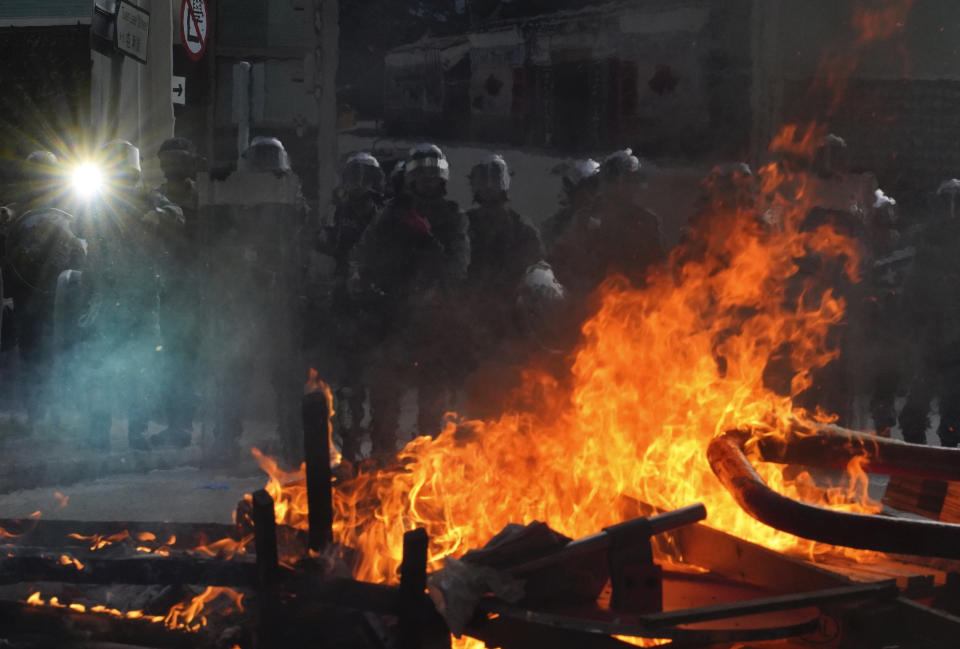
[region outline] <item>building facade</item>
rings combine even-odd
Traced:
[[[406,104],[404,119],[398,121],[402,98],[401,85],[429,87],[440,77],[445,88],[459,81],[452,67],[413,64],[408,55],[438,42],[467,46],[459,74],[468,76],[468,101],[445,105],[445,117],[468,126],[455,131],[476,140],[545,146],[572,152],[631,145],[647,152],[667,155],[744,148],[749,139],[749,114],[729,110],[730,104],[749,104],[750,55],[750,4],[746,0],[724,3],[722,13],[708,0],[662,1],[624,1],[504,22],[487,22],[463,37],[427,40],[388,53],[385,95],[385,119],[390,126],[417,125],[416,105]],[[420,117],[419,122],[437,127],[437,114]]]

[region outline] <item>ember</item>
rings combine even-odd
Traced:
[[[164,620],[164,624],[170,629],[183,628],[190,630],[196,630],[207,624],[207,619],[202,612],[207,604],[217,598],[222,596],[231,600],[237,611],[244,611],[242,603],[243,595],[229,588],[217,587],[207,587],[205,591],[194,598],[188,603],[181,603],[174,606]],[[229,614],[229,610],[224,613]]]

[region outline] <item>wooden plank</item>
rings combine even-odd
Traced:
[[[89,558],[82,561],[82,570],[72,563],[64,565],[58,558],[39,556],[15,556],[0,558],[0,585],[31,582],[56,582],[80,584],[98,584],[177,585],[181,584],[242,587],[255,585],[256,567],[252,562],[208,560],[179,557],[159,557],[147,556],[129,559],[109,559]]]
[[[775,596],[658,613],[638,616],[637,620],[639,624],[653,627],[674,626],[780,611],[817,606],[839,602],[897,598],[899,591],[894,580],[870,584]]]
[[[226,538],[240,539],[236,527],[231,524],[199,524],[187,523],[108,521],[100,522],[65,520],[0,519],[0,543],[8,544],[63,548],[74,547],[90,547],[91,541],[86,538],[77,538],[99,536],[105,539],[112,536],[121,535],[125,532],[135,540],[142,534],[153,534],[157,541],[175,549],[190,549]]]
[[[330,413],[330,406],[324,392],[316,391],[304,395],[302,403],[302,417],[306,466],[306,480],[308,504],[309,548],[320,551],[332,542],[332,530],[333,518],[329,439]]]
[[[399,591],[399,632],[401,649],[419,649],[421,642],[421,635],[427,611],[425,589],[426,591],[426,573],[429,539],[425,529],[421,528],[403,534],[403,556],[400,570],[401,576]]]
[[[850,579],[802,560],[760,546],[702,524],[684,527],[670,533],[684,562],[704,568],[731,579],[769,588],[773,592],[782,592],[786,584],[792,591],[810,591],[852,584]]]
[[[884,504],[895,509],[920,515],[944,522],[960,523],[960,484],[937,480],[892,476],[889,482],[883,498]]]
[[[198,635],[194,633],[169,630],[164,625],[144,619],[119,618],[104,614],[74,611],[68,608],[56,608],[45,606],[34,606],[18,602],[0,601],[0,618],[4,635],[9,637],[15,634],[34,634],[41,638],[54,640],[49,646],[63,647],[75,640],[114,642],[167,649],[191,649],[200,646]]]
[[[259,588],[266,588],[276,583],[279,575],[277,539],[275,517],[274,502],[271,496],[264,490],[259,490],[253,494],[253,508],[252,513],[254,525],[254,541],[256,549],[256,581]]]

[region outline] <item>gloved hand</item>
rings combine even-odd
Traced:
[[[401,222],[412,230],[423,235],[432,236],[432,227],[429,220],[420,215],[416,209],[412,208],[401,213]]]

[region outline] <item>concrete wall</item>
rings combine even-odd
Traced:
[[[755,0],[754,5],[754,147],[760,153],[782,123],[818,121],[848,140],[854,166],[876,172],[883,186],[902,195],[919,196],[930,192],[943,178],[960,175],[960,153],[954,143],[960,140],[960,17],[960,4],[950,0],[915,0],[901,25],[897,25],[889,38],[858,46],[852,13],[853,3],[837,3],[824,0]],[[837,74],[848,66],[852,72],[842,83],[824,84],[826,74]]]
[[[174,25],[179,25],[180,2],[176,0],[138,0],[136,4],[150,11],[150,28],[147,63],[142,64],[132,59],[125,59],[122,67],[120,109],[120,118],[115,124],[109,121],[109,103],[111,68],[110,59],[94,52],[91,91],[91,109],[94,128],[99,129],[98,140],[114,137],[129,140],[139,147],[144,160],[144,175],[149,187],[158,184],[163,179],[155,155],[160,143],[173,135],[174,121],[171,93],[172,59],[171,51]]]

